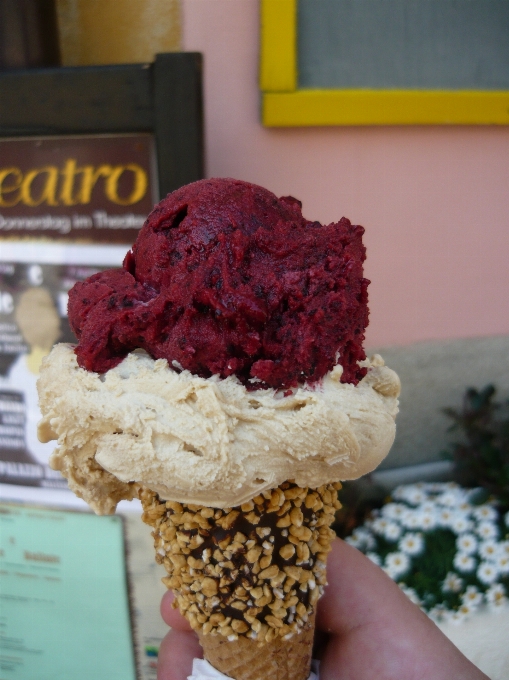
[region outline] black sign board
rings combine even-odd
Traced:
[[[135,134],[7,139],[0,139],[0,237],[13,237],[42,236],[57,239],[104,242],[132,243],[157,199],[158,192],[152,134]]]
[[[156,55],[155,62],[148,64],[118,65],[17,70],[0,73],[0,137],[42,136],[86,134],[153,133],[155,141],[160,198],[182,185],[203,178],[202,57],[199,53],[167,53]]]
[[[65,489],[66,481],[48,466],[48,458],[56,443],[42,444],[37,440],[36,427],[39,416],[36,385],[40,363],[55,342],[74,342],[67,320],[67,293],[74,284],[99,271],[119,265],[154,203],[172,190],[203,177],[203,133],[201,87],[201,55],[193,53],[158,54],[153,64],[21,70],[0,73],[0,482]]]

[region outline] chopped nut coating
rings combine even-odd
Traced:
[[[337,485],[329,484],[316,489],[303,489],[289,481],[279,487],[265,492],[237,508],[216,509],[169,501],[160,501],[156,494],[144,488],[140,493],[144,511],[143,519],[153,527],[157,561],[163,564],[169,575],[162,581],[176,593],[175,605],[188,620],[192,628],[205,634],[220,635],[231,640],[240,636],[255,637],[260,644],[298,632],[305,624],[313,610],[326,582],[325,561],[334,534],[329,528],[337,508]]]

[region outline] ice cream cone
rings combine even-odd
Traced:
[[[199,635],[206,659],[217,669],[236,680],[264,680],[268,677],[284,680],[306,680],[309,675],[316,604],[326,582],[325,564],[334,532],[329,528],[340,505],[337,498],[338,483],[325,485],[316,489],[302,488],[289,481],[274,489],[267,491],[239,507],[219,509],[162,500],[153,492],[145,488],[140,495],[144,509],[143,520],[153,527],[157,562],[164,564],[169,575],[163,580],[176,594],[175,604]]]
[[[264,644],[262,651],[258,642],[241,635],[237,640],[230,641],[219,635],[214,636],[205,634],[199,634],[200,642],[204,651],[204,655],[211,665],[226,675],[237,680],[307,680],[310,674],[310,667],[315,625],[315,612],[313,612],[303,626],[300,632],[292,635],[288,640],[278,636],[269,642]]]
[[[175,604],[198,633],[210,663],[237,680],[307,680],[315,609],[326,580],[326,560],[333,534],[330,528],[338,504],[336,479],[355,479],[374,470],[387,454],[394,439],[400,381],[378,355],[366,361],[362,344],[368,319],[367,281],[363,276],[363,228],[345,219],[326,225],[304,219],[299,201],[289,196],[279,198],[261,187],[227,177],[197,181],[170,194],[152,210],[120,269],[101,271],[69,290],[68,319],[79,345],[58,344],[43,362],[38,386],[42,416],[38,431],[41,441],[59,440],[49,464],[68,478],[70,488],[99,514],[111,514],[119,501],[141,495],[145,522],[153,527],[157,559],[169,572],[163,582],[176,593]]]

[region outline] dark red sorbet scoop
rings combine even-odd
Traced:
[[[364,247],[361,242],[364,229],[345,218],[326,226],[303,218],[300,202],[291,196],[279,198],[262,187],[233,179],[209,179],[189,184],[166,196],[149,215],[121,269],[105,271],[75,285],[69,296],[69,321],[79,341],[76,351],[79,366],[101,374],[115,366],[131,351],[141,347],[154,358],[166,358],[169,365],[203,377],[217,375],[223,378],[234,374],[250,389],[265,387],[286,388],[321,379],[338,362],[344,367],[342,381],[356,384],[366,372],[356,363],[366,357],[362,345],[368,320],[367,295],[368,282],[363,276]]]

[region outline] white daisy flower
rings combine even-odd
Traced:
[[[364,542],[357,536],[353,534],[352,535],[345,538],[345,542],[354,547],[358,549],[362,548],[364,546]]]
[[[495,521],[498,515],[495,509],[491,506],[487,504],[483,504],[473,509],[472,513],[475,518],[479,521]]]
[[[408,510],[408,512],[402,517],[401,522],[403,526],[409,529],[421,529],[421,521],[420,514],[418,510]]]
[[[506,603],[507,599],[507,595],[504,586],[498,583],[490,586],[487,590],[485,594],[487,602],[493,607],[500,607]]]
[[[373,552],[367,552],[366,555],[372,562],[378,566],[381,566],[381,559],[379,555],[377,553]]]
[[[407,554],[399,552],[393,552],[386,555],[384,571],[394,580],[408,571],[410,564],[410,560]]]
[[[373,550],[376,546],[377,543],[375,538],[373,534],[369,534],[366,538],[365,542],[365,546],[367,550]]]
[[[482,562],[478,568],[476,574],[478,579],[483,583],[487,585],[490,585],[494,583],[500,575],[498,570],[494,564],[490,562]]]
[[[464,533],[457,537],[456,546],[459,551],[466,554],[471,555],[475,553],[477,549],[478,545],[478,540],[473,533]]]
[[[440,604],[435,606],[427,613],[430,618],[437,623],[443,622],[447,619],[448,613],[443,605]]]
[[[412,505],[418,505],[428,499],[427,495],[420,484],[415,484],[413,485],[405,485],[398,487],[393,491],[392,496],[395,500],[399,500],[404,501]]]
[[[483,596],[476,586],[470,585],[463,594],[461,600],[463,604],[468,604],[472,608],[477,608],[481,604],[483,600]]]
[[[498,545],[500,554],[505,555],[509,557],[509,540],[505,540],[500,542],[499,543]]]
[[[443,592],[451,592],[456,593],[460,591],[463,586],[463,580],[454,572],[449,572],[443,582],[442,587]]]
[[[497,526],[493,523],[488,521],[483,521],[478,524],[476,529],[476,533],[484,540],[493,539],[498,539],[498,530]]]
[[[450,528],[451,524],[455,517],[455,513],[449,509],[443,509],[438,513],[437,520],[438,525],[444,528]]]
[[[447,618],[447,620],[453,623],[458,624],[463,623],[466,619],[471,613],[471,611],[468,605],[462,605],[457,611],[453,611]]]
[[[364,541],[364,535],[369,532],[363,527],[356,527],[352,532],[351,537],[353,537],[358,541]]]
[[[376,539],[370,531],[363,527],[359,527],[352,533],[359,537],[364,543],[366,549],[371,549],[375,547],[376,543]]]
[[[363,549],[364,548],[371,549],[376,543],[376,542],[372,534],[366,528],[362,527],[358,527],[352,532],[351,536],[344,540],[355,547]]]
[[[458,552],[455,556],[453,562],[454,567],[460,571],[464,573],[468,573],[472,572],[476,568],[477,562],[471,555],[464,553]]]
[[[458,503],[459,503],[458,507],[460,507],[466,504],[470,507],[470,501],[469,503],[470,495],[470,490],[468,490],[458,485],[457,489]]]
[[[386,518],[378,517],[373,521],[372,526],[372,531],[377,534],[383,536],[385,533],[386,528],[389,522]]]
[[[364,527],[361,526],[354,529],[354,530],[351,535],[355,535],[358,536],[361,540],[365,540],[371,535],[369,531]]]
[[[497,542],[491,539],[491,540],[482,541],[479,547],[478,551],[480,556],[485,560],[490,561],[494,561],[500,553],[499,548]]]
[[[435,528],[437,524],[437,521],[435,513],[423,512],[418,513],[419,525],[417,528],[421,528],[424,530],[429,531]]]
[[[459,502],[461,502],[456,491],[450,490],[444,492],[436,497],[435,502],[439,505],[450,507],[454,507],[458,505]]]
[[[416,506],[424,502],[428,499],[427,495],[421,488],[416,488],[407,494],[407,501],[411,504]]]
[[[419,510],[424,513],[427,513],[436,514],[436,504],[432,501],[426,501],[419,506]]]
[[[394,500],[404,500],[403,495],[404,497],[404,491],[405,487],[403,486],[398,486],[393,490],[391,495]]]
[[[384,532],[384,536],[386,540],[392,542],[396,541],[400,538],[402,531],[401,526],[396,523],[392,521],[389,521],[386,527]]]
[[[417,605],[421,605],[421,601],[416,590],[410,587],[403,583],[398,583],[399,587],[412,602]]]
[[[501,554],[499,553],[494,561],[494,563],[500,574],[504,576],[509,575],[509,555]]]
[[[476,607],[471,606],[470,603],[464,602],[459,606],[458,612],[459,612],[463,615],[464,619],[468,618],[475,612],[476,608]]]
[[[457,513],[451,520],[450,526],[456,534],[461,534],[466,532],[470,532],[473,528],[473,522],[465,517],[462,513]]]
[[[399,503],[388,503],[382,507],[381,512],[382,516],[388,519],[399,521],[407,511],[408,509],[406,505]]]
[[[424,548],[424,541],[423,537],[421,533],[407,533],[399,540],[398,547],[400,551],[408,555],[419,555],[423,552]]]

